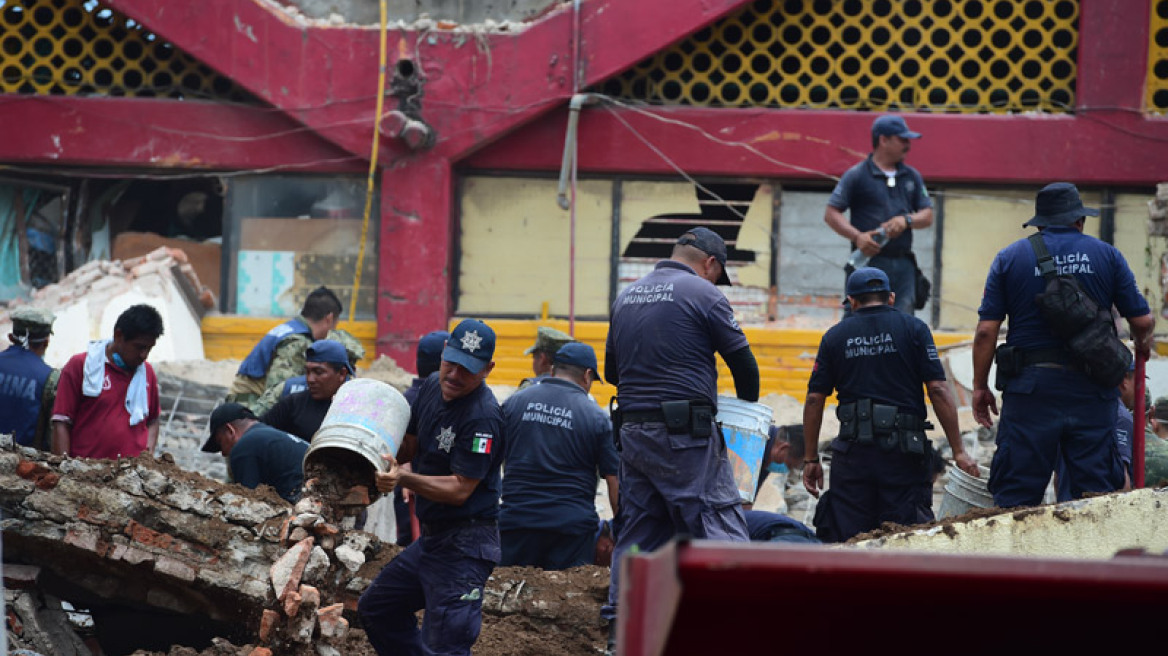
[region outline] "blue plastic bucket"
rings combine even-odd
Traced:
[[[717,398],[718,410],[716,420],[721,428],[734,474],[735,482],[743,502],[753,503],[757,488],[773,413],[770,407],[761,404],[744,401],[734,397],[721,396]]]

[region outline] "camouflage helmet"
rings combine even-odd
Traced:
[[[537,334],[535,343],[523,352],[526,356],[536,352],[542,352],[553,356],[559,349],[565,345],[576,341],[571,335],[550,327],[544,326],[537,327]]]
[[[341,343],[344,347],[346,351],[351,365],[356,366],[356,363],[364,358],[366,353],[365,349],[359,340],[346,330],[340,329],[334,329],[329,331],[326,339],[333,340]]]

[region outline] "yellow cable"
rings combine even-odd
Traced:
[[[367,184],[367,194],[364,207],[362,228],[349,314],[351,321],[355,321],[356,307],[367,240],[367,234],[375,185],[380,135],[380,126],[382,115],[385,84],[387,69],[387,13],[386,0],[380,0],[379,70],[373,136]]]

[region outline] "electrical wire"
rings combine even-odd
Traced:
[[[377,97],[372,145],[367,178],[367,187],[360,242],[350,303],[349,317],[352,321],[356,315],[357,302],[367,242],[367,236],[375,188],[379,147],[381,133],[380,128],[383,111],[384,92],[388,66],[387,59],[387,11],[386,0],[379,0],[380,19],[379,30],[379,66],[377,86]]]

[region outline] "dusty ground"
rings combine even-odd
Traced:
[[[598,611],[607,594],[609,571],[606,567],[587,566],[559,572],[548,572],[532,568],[496,568],[490,588],[516,590],[520,584],[534,593],[530,605],[536,609],[524,614],[500,611],[507,606],[506,594],[501,598],[489,596],[485,604],[482,633],[472,652],[477,656],[594,656],[603,650],[608,630],[599,624]],[[136,656],[247,656],[255,645],[234,645],[224,640],[202,651],[184,647],[174,647],[168,652],[136,652]],[[361,629],[352,629],[342,651],[347,656],[376,656]]]

